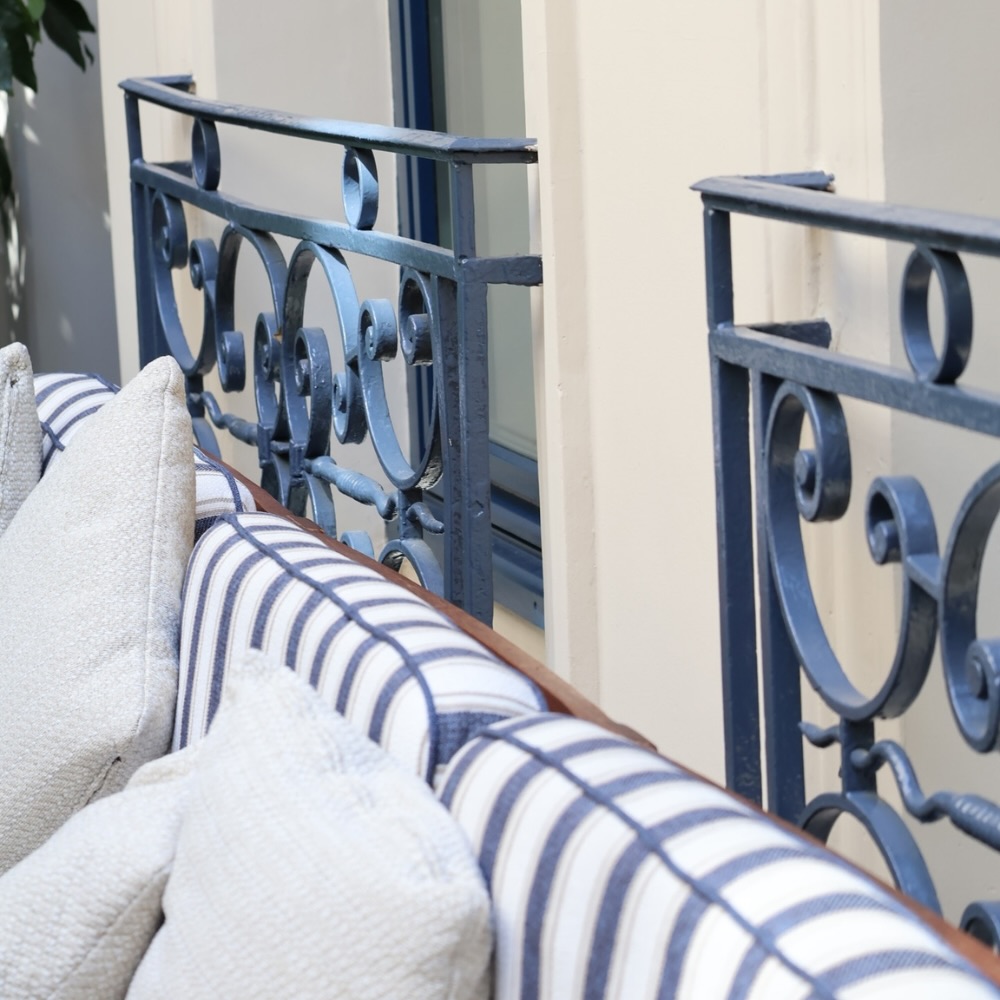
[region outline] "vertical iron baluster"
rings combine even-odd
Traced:
[[[768,420],[780,380],[754,372],[752,376],[756,467],[758,576],[761,628],[761,653],[765,730],[765,758],[767,781],[767,808],[788,821],[797,822],[805,803],[802,737],[798,724],[802,718],[800,664],[787,632],[770,564],[770,540],[767,523],[767,469],[764,455]]]
[[[747,371],[712,357],[711,362],[715,470],[724,730],[727,786],[759,804],[762,800],[754,581],[749,442],[749,395]],[[706,272],[709,330],[731,322],[733,317],[733,294],[729,213],[710,210],[705,212]]]
[[[493,587],[491,574],[479,572],[480,567],[492,565],[489,447],[489,400],[486,285],[460,266],[454,290],[454,309],[440,309],[442,350],[435,353],[436,366],[444,368],[439,384],[445,394],[440,396],[445,468],[445,564],[448,569],[446,597],[488,625],[493,615]],[[451,189],[454,253],[459,264],[476,256],[475,215],[472,164],[456,162],[451,165]]]
[[[141,367],[159,356],[169,353],[165,339],[159,329],[153,290],[154,286],[150,256],[152,249],[150,226],[151,202],[148,190],[133,179],[130,183],[133,230],[133,253],[136,278],[138,334],[139,338],[139,359]],[[134,95],[125,93],[125,107],[129,164],[143,159],[139,101]]]

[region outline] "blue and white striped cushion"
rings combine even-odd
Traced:
[[[248,649],[262,649],[306,678],[330,704],[415,773],[432,783],[436,773],[475,732],[491,722],[544,709],[544,697],[532,682],[502,662],[418,596],[325,544],[322,540],[278,516],[260,513],[225,516],[206,533],[191,556],[182,601],[180,680],[173,748],[179,749],[204,735],[217,709],[226,671]]]
[[[34,377],[36,402],[43,431],[42,462],[43,476],[50,463],[64,448],[85,420],[94,413],[118,392],[118,387],[96,374],[46,373]]]
[[[492,894],[496,924],[495,1000],[695,998],[699,1000],[777,1000],[807,997],[894,1000],[959,1000],[1000,995],[938,937],[874,883],[818,846],[790,833],[722,791],[653,754],[580,719],[545,714],[491,725],[457,755],[439,782],[439,795],[469,836]]]
[[[195,511],[195,541],[220,517],[230,513],[239,513],[257,510],[251,492],[224,466],[195,446],[194,450],[195,464],[196,504]]]
[[[116,385],[95,374],[50,373],[35,376],[36,402],[43,431],[42,460],[42,474],[46,472],[86,420],[120,390]],[[256,506],[248,489],[222,465],[195,447],[196,496],[195,533],[196,540],[221,515],[234,512],[254,511]]]

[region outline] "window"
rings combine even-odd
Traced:
[[[523,136],[525,132],[520,13],[520,0],[390,0],[397,124],[467,135]],[[531,320],[528,288],[496,286],[489,292],[491,463],[496,601],[538,625],[542,625],[542,584],[536,434],[531,356]],[[476,209],[478,246],[483,253],[516,253],[528,251],[529,210],[526,167],[476,167]],[[449,247],[451,228],[447,173],[430,162],[407,162],[400,171],[400,229],[408,236]],[[419,429],[426,425],[427,372],[418,370],[411,374],[411,425],[418,430],[414,448],[421,446]]]

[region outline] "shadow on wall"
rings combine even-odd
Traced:
[[[119,372],[99,64],[99,40],[88,39],[97,59],[84,74],[54,44],[39,44],[36,55],[39,95],[18,86],[7,115],[6,135],[16,187],[16,209],[3,256],[3,281],[0,290],[0,343],[17,339],[29,345],[35,370],[92,370],[118,382]],[[97,22],[96,0],[83,2],[92,21]],[[126,318],[134,326],[134,315]]]

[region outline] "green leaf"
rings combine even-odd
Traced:
[[[40,20],[43,14],[46,4],[46,0],[26,0],[26,4],[27,10],[31,18],[36,22]]]
[[[25,35],[14,32],[6,34],[6,40],[9,46],[11,56],[13,76],[27,87],[37,92],[38,84],[33,62],[33,46]]]
[[[77,0],[48,0],[46,8],[56,8],[69,22],[78,33],[95,32],[96,30],[82,4]]]
[[[80,68],[85,70],[88,60],[93,62],[93,56],[89,49],[81,43],[80,33],[94,31],[86,12],[76,0],[48,0],[43,13],[41,22],[48,37],[72,59]]]
[[[0,90],[6,91],[10,95],[13,91],[13,61],[11,49],[6,36],[0,34]]]
[[[5,238],[10,238],[15,203],[13,189],[13,180],[11,168],[4,140],[0,136],[0,218]]]

